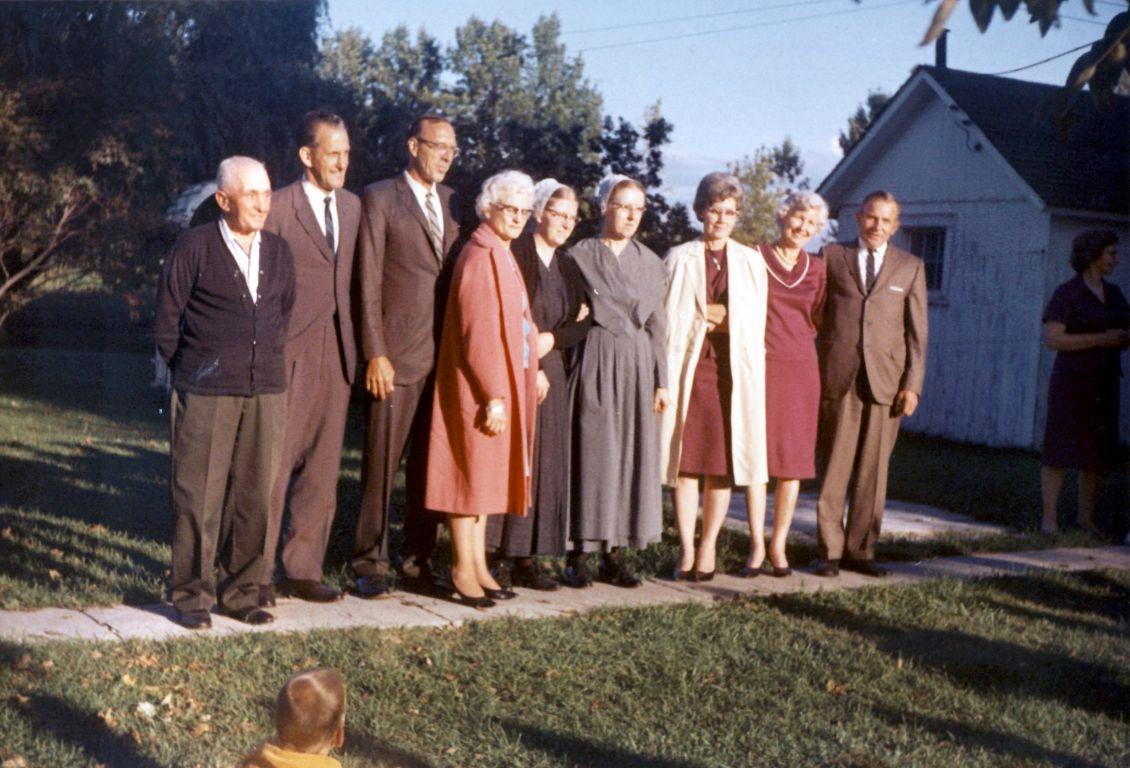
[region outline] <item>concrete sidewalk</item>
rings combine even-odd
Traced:
[[[1095,548],[1071,548],[933,559],[917,563],[890,563],[891,575],[882,581],[843,571],[837,579],[822,578],[798,569],[790,578],[779,579],[764,575],[749,580],[723,574],[706,583],[698,584],[651,579],[635,590],[598,584],[583,590],[563,588],[550,593],[519,590],[519,597],[482,612],[445,601],[397,592],[384,599],[366,601],[351,596],[334,604],[314,604],[280,599],[274,623],[265,627],[251,627],[215,614],[211,631],[191,632],[174,624],[172,607],[163,605],[0,612],[0,641],[34,643],[55,640],[100,640],[200,638],[251,632],[305,632],[313,630],[370,627],[381,629],[408,627],[457,627],[468,621],[509,617],[536,618],[569,616],[600,608],[644,606],[693,602],[706,603],[738,597],[912,583],[944,577],[975,578],[1039,571],[1084,571],[1104,568],[1130,570],[1130,546],[1112,546]]]

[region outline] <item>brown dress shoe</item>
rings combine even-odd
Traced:
[[[190,630],[201,630],[212,628],[212,623],[209,612],[205,610],[193,610],[182,613],[177,611],[176,621],[179,625]]]
[[[284,579],[279,582],[280,593],[286,596],[292,596],[308,602],[323,603],[335,602],[343,597],[342,593],[325,585],[319,581],[311,580]]]
[[[231,610],[221,608],[221,614],[247,624],[252,625],[264,625],[273,622],[275,617],[270,613],[256,606],[248,606],[243,608]]]

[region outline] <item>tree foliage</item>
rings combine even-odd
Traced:
[[[796,145],[787,136],[780,145],[771,148],[759,147],[752,156],[743,157],[727,169],[741,181],[745,196],[733,237],[740,242],[751,245],[775,240],[778,235],[776,217],[778,207],[790,192],[808,188],[808,179],[803,176],[803,163]]]
[[[318,55],[316,30],[323,0],[284,0],[269,4],[249,2],[27,2],[6,4],[0,20],[0,90],[5,94],[4,117],[14,127],[2,138],[6,164],[20,170],[19,179],[0,184],[0,208],[6,233],[19,225],[23,265],[11,272],[15,250],[5,250],[6,289],[0,297],[0,320],[15,306],[50,287],[46,279],[65,270],[70,277],[94,273],[108,286],[139,287],[150,283],[172,235],[162,213],[172,196],[188,182],[211,177],[220,159],[234,153],[264,158],[276,179],[295,172],[293,124],[325,90],[313,71]],[[39,223],[18,223],[7,217],[23,209]]]
[[[1130,73],[1130,58],[1127,47],[1130,42],[1130,10],[1116,15],[1108,24],[1102,38],[1076,60],[1066,80],[1066,88],[1072,92],[1087,86],[1098,101],[1105,101],[1115,91],[1123,73]],[[1011,20],[1023,4],[1029,16],[1029,21],[1037,25],[1041,36],[1059,24],[1059,13],[1066,0],[970,0],[969,4],[974,20],[981,32],[986,31],[998,10],[1005,22]],[[927,45],[940,36],[948,20],[958,4],[958,0],[941,0],[920,45]],[[1080,0],[1088,13],[1095,15],[1096,0]]]
[[[488,23],[474,17],[456,31],[454,43],[442,49],[424,29],[413,35],[403,26],[386,33],[378,46],[356,28],[339,32],[323,42],[320,73],[352,96],[351,123],[367,153],[350,174],[355,184],[393,175],[404,168],[406,131],[413,119],[426,111],[440,111],[453,121],[462,151],[447,180],[469,200],[486,177],[505,168],[518,168],[537,178],[552,176],[575,187],[582,194],[593,191],[602,173],[611,170],[639,178],[649,189],[648,211],[639,236],[657,250],[694,235],[684,206],[668,204],[661,192],[662,147],[668,143],[673,126],[654,107],[645,117],[642,130],[623,118],[601,117],[603,99],[585,75],[581,58],[569,56],[560,40],[560,23],[555,15],[539,17],[528,36],[498,21]],[[581,202],[585,220],[578,229],[578,237],[595,231],[594,212],[586,199]]]
[[[848,119],[846,131],[841,131],[838,138],[838,143],[844,156],[859,142],[866,131],[875,120],[890,99],[890,95],[878,89],[869,92],[865,103],[858,106],[856,110]]]

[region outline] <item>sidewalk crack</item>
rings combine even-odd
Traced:
[[[103,627],[112,633],[118,641],[122,641],[126,639],[124,635],[119,630],[109,623],[98,619],[93,616],[84,609],[77,609],[77,612],[84,616],[96,624]]]

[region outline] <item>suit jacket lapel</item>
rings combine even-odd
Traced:
[[[855,284],[862,295],[868,295],[859,267],[859,247],[852,245],[844,248],[843,252],[847,270],[854,280]]]
[[[889,283],[891,275],[897,267],[897,262],[900,257],[900,253],[892,246],[888,244],[883,260],[882,264],[876,275],[875,282],[872,291],[877,290],[880,286]]]
[[[401,176],[397,177],[396,185],[401,204],[416,220],[422,229],[422,235],[427,246],[427,250],[432,256],[435,262],[434,250],[432,246],[427,222],[420,206],[407,181]],[[445,235],[447,231],[445,222]]]
[[[443,196],[436,194],[440,202],[441,213],[443,217],[444,225],[444,234],[443,239],[444,257],[446,258],[458,235],[458,226],[451,214],[449,197],[445,200]]]
[[[333,262],[335,256],[330,252],[327,239],[316,219],[308,199],[300,182],[297,183],[293,197],[293,202],[296,218],[304,230],[314,243],[321,255],[328,261]],[[339,231],[344,231],[345,227],[339,222]],[[338,206],[338,214],[340,218],[340,206]]]
[[[691,262],[688,266],[688,273],[696,305],[700,314],[704,317],[706,316],[705,273],[705,242],[700,238],[695,240],[692,252]]]

